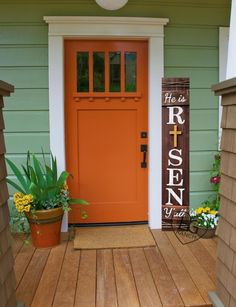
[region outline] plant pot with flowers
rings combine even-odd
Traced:
[[[67,179],[70,175],[68,172],[64,171],[58,174],[56,158],[51,154],[51,164],[46,163],[45,156],[43,152],[43,164],[38,160],[35,155],[28,152],[27,157],[26,164],[22,166],[23,173],[11,160],[7,159],[6,160],[9,166],[18,180],[18,184],[7,178],[7,182],[14,187],[18,191],[14,194],[13,199],[16,209],[19,213],[19,218],[26,217],[30,226],[31,236],[33,245],[38,248],[45,248],[55,246],[60,243],[61,226],[64,213],[69,211],[71,204],[76,204],[80,207],[82,220],[87,217],[86,211],[82,207],[89,204],[86,201],[81,199],[70,199],[68,187],[66,183]]]
[[[191,217],[191,223],[190,228],[191,226],[191,231],[195,233],[200,237],[205,239],[214,237],[215,235],[216,228],[218,224],[219,216],[218,211],[214,210],[213,210],[209,207],[199,207],[192,212]]]
[[[215,193],[209,199],[204,201],[201,206],[194,210],[191,214],[191,230],[198,234],[200,237],[207,238],[214,237],[218,223],[219,217],[220,199],[219,190],[221,178],[220,166],[221,162],[221,157],[220,153],[215,154],[213,163],[212,167],[210,171],[210,178],[209,180],[211,184],[212,188]]]

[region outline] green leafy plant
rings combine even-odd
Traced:
[[[64,171],[58,174],[57,163],[56,159],[51,153],[51,165],[47,165],[44,153],[43,154],[43,164],[38,160],[35,155],[28,152],[27,155],[26,164],[22,166],[22,172],[11,160],[7,159],[6,160],[9,166],[18,180],[18,184],[8,178],[7,182],[15,188],[18,192],[14,194],[14,201],[17,211],[21,213],[38,210],[45,210],[62,207],[64,211],[69,211],[71,203],[80,206],[82,220],[87,217],[86,211],[82,207],[89,204],[84,199],[74,199],[70,198],[68,188],[66,182],[70,175],[68,172]]]
[[[218,211],[220,206],[220,198],[219,191],[221,178],[220,165],[221,161],[221,157],[220,153],[219,153],[214,156],[214,159],[212,167],[210,171],[210,178],[209,180],[212,186],[213,191],[217,192],[216,193],[216,194],[212,196],[207,200],[202,203],[202,206],[211,208],[211,210],[215,210]]]

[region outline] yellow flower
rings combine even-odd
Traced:
[[[210,214],[215,215],[216,215],[217,211],[213,210],[212,211],[211,209]]]
[[[33,200],[33,196],[31,194],[27,194],[29,195],[25,195],[23,198],[23,201],[25,205],[26,205],[32,202]]]
[[[16,209],[20,212],[25,212],[23,211],[29,212],[31,207],[29,204],[33,202],[33,196],[30,194],[25,195],[21,193],[15,193],[13,198],[15,205]]]
[[[66,182],[65,181],[63,188],[64,190],[68,190],[68,186]]]
[[[31,208],[31,207],[32,206],[28,205],[24,207],[24,211],[27,212],[29,212]]]
[[[200,207],[195,210],[196,214],[201,214],[203,209],[204,208]]]
[[[33,202],[33,196],[30,194],[26,195],[25,194],[24,199],[29,203]]]
[[[18,212],[23,212],[24,210],[24,206],[22,205],[16,205],[16,208]]]
[[[16,193],[14,193],[13,199],[15,203],[21,198],[24,196],[22,193],[18,192]]]

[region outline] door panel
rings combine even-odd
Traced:
[[[66,160],[67,170],[74,176],[68,182],[72,197],[78,197],[86,199],[90,204],[86,209],[89,218],[84,221],[81,220],[79,209],[75,205],[69,215],[69,223],[93,223],[116,222],[143,221],[147,220],[147,168],[140,168],[144,153],[140,149],[141,144],[148,144],[147,139],[141,139],[141,131],[147,131],[147,43],[143,41],[81,41],[67,40],[65,44],[65,124],[66,146]]]
[[[113,202],[115,198],[117,202],[136,201],[137,199],[136,190],[137,186],[133,184],[136,180],[137,172],[136,168],[137,164],[136,150],[137,146],[136,137],[136,110],[103,110],[89,111],[83,110],[79,112],[78,124],[79,138],[79,170],[81,179],[80,184],[80,191],[84,196],[91,201],[100,203],[105,202]],[[121,135],[127,135],[123,139]]]

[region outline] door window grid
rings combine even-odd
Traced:
[[[78,52],[77,55],[77,91],[80,92],[89,92],[89,52]]]
[[[109,52],[109,91],[112,92],[120,92],[121,90],[121,53],[119,52]]]
[[[93,91],[96,92],[104,92],[105,90],[105,52],[93,52]]]
[[[133,93],[137,92],[137,53],[125,51],[125,52],[116,51],[108,52],[97,51],[91,52],[86,52],[77,52],[77,92],[80,93],[103,93],[101,92],[120,93],[124,92]]]
[[[136,88],[137,86],[136,81],[137,83],[136,77],[137,73],[137,69],[136,65],[137,61],[137,57],[136,52],[125,52],[125,92],[136,92]]]

